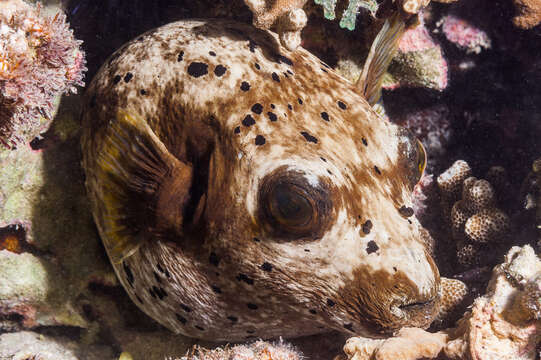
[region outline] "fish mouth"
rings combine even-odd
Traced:
[[[424,328],[430,325],[437,315],[438,311],[438,306],[440,302],[440,297],[439,294],[424,300],[418,300],[409,302],[405,302],[399,305],[397,304],[391,307],[391,312],[400,319],[401,326],[412,326]]]

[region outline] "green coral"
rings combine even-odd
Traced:
[[[378,8],[378,3],[374,0],[350,0],[347,9],[343,12],[341,20],[339,24],[341,28],[346,28],[349,30],[354,30],[355,28],[356,19],[359,8],[363,8],[369,11],[372,16],[374,16]],[[337,0],[314,0],[316,4],[321,5],[324,11],[324,17],[330,20],[334,20],[336,16],[335,11]]]

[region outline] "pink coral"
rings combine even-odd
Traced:
[[[50,123],[62,93],[76,93],[76,86],[83,86],[83,74],[86,70],[84,54],[80,48],[81,41],[76,40],[66,21],[65,15],[61,13],[48,17],[41,15],[41,5],[32,6],[20,0],[7,0],[0,2],[0,80],[0,143],[9,147],[28,141],[46,129]]]
[[[491,46],[491,42],[486,32],[485,32],[466,21],[452,15],[448,15],[441,19],[439,23],[446,38],[451,42],[455,44],[460,48],[464,49],[468,53],[480,53],[484,49],[489,49]]]

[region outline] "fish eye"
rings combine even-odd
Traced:
[[[259,195],[259,220],[265,231],[275,238],[293,239],[306,238],[317,238],[322,231],[327,219],[330,208],[330,202],[325,186],[318,187],[310,184],[301,172],[285,171],[267,176],[262,183]]]
[[[283,226],[292,228],[292,229],[305,227],[310,224],[313,218],[314,212],[312,200],[303,190],[294,184],[287,184],[279,184],[272,189],[267,204],[269,213],[276,222]]]
[[[406,173],[407,182],[411,189],[417,184],[423,175],[427,164],[427,155],[423,145],[411,132],[405,129],[401,129],[401,139],[399,149],[403,156],[401,157],[404,161],[404,166]]]

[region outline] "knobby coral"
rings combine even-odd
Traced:
[[[442,197],[442,206],[450,221],[452,236],[456,244],[458,262],[462,265],[468,267],[482,263],[483,249],[488,246],[492,246],[507,236],[510,228],[510,221],[508,216],[497,207],[497,201],[494,188],[489,181],[471,176],[471,169],[467,163],[459,160],[445,172],[438,177],[437,181]],[[496,179],[503,178],[500,169],[496,168],[486,174]]]
[[[54,16],[43,16],[39,2],[35,7],[21,0],[1,0],[0,5],[0,143],[7,147],[13,147],[20,143],[29,141],[47,128],[52,118],[62,93],[76,93],[76,86],[83,86],[83,74],[86,70],[83,50],[79,49],[81,42],[75,39],[63,13],[58,13]]]
[[[537,25],[541,22],[541,1],[537,0],[514,0],[515,7],[518,13],[513,19],[514,25],[520,28],[524,29],[528,29],[532,28]]]

